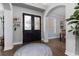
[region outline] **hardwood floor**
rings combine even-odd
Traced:
[[[63,53],[65,53],[65,43],[61,41],[58,40],[60,39],[51,39],[51,41],[50,39],[48,43],[45,44],[47,44],[51,47],[53,55],[56,56],[67,56]],[[5,56],[13,56],[16,50],[20,48],[20,47],[24,45],[15,45],[13,49],[8,51],[2,51],[0,52],[1,54],[0,55]]]
[[[65,42],[63,42],[57,39],[53,39],[48,41],[50,42],[48,44],[51,48],[54,56],[66,56],[65,53]]]

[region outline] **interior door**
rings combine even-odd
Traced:
[[[23,13],[23,42],[26,43],[24,42],[29,42],[34,41],[41,40],[41,17],[36,15],[28,14]]]

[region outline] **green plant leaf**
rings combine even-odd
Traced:
[[[70,18],[67,19],[67,21],[70,21],[75,19],[77,18],[73,15],[71,15]]]
[[[74,14],[72,15],[76,17],[79,15],[79,10],[75,10]]]
[[[79,20],[78,22],[79,18],[79,2],[76,7],[75,5],[75,9],[74,7],[75,10],[74,13],[70,16],[71,17],[66,20],[71,22],[67,23],[70,24],[76,24],[76,26],[75,27],[71,26],[71,30],[67,31],[70,32],[72,31],[74,35],[75,33],[78,37],[79,35],[79,25],[78,27],[79,23]],[[70,21],[73,20],[75,21]]]
[[[77,3],[77,6],[73,9],[79,9],[79,3]]]
[[[73,9],[79,9],[79,5],[78,5]]]
[[[72,21],[67,24],[72,24],[76,23],[77,25],[78,21]]]
[[[71,25],[71,29],[74,29],[73,25],[72,27]]]
[[[69,32],[73,31],[71,30],[67,31]]]

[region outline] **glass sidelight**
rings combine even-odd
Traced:
[[[38,17],[34,17],[34,30],[40,30],[40,18]]]
[[[32,29],[31,26],[31,16],[26,15],[25,17],[24,15],[24,30],[31,30]]]

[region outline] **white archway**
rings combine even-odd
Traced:
[[[43,27],[44,31],[44,37],[43,41],[46,42],[48,42],[48,38],[47,29],[47,16],[51,11],[52,10],[57,7],[64,6],[67,4],[54,4],[50,6],[45,12],[43,20],[43,25],[44,29]]]
[[[47,16],[50,11],[54,8],[58,6],[66,6],[66,4],[55,3],[57,4],[52,4],[45,12],[44,16]]]
[[[48,34],[47,32],[48,36],[48,39],[60,38],[60,34],[61,30],[64,30],[65,32],[66,26],[65,20],[66,22],[65,17],[65,6],[62,6],[60,5],[55,7],[47,14],[49,15],[45,16],[49,19],[47,19],[47,23],[48,27],[47,25],[48,32],[47,30]],[[63,29],[60,27],[63,26]],[[62,21],[62,25],[61,23]]]

